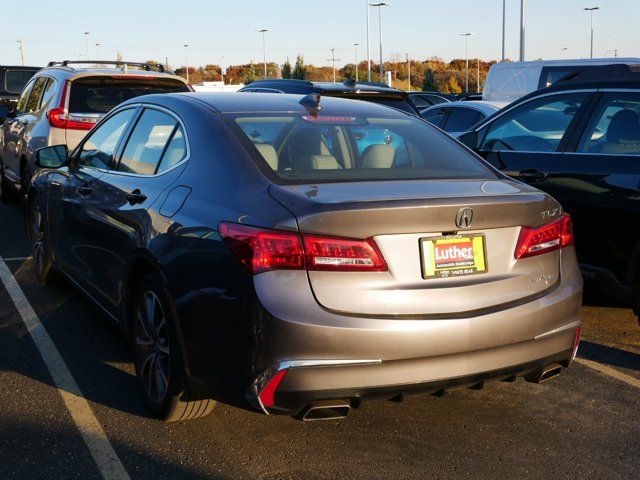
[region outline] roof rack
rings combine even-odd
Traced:
[[[126,66],[124,67],[133,66],[140,67],[146,71],[152,71],[152,69],[156,69],[158,71],[163,73],[167,71],[163,65],[159,63],[157,64],[153,64],[137,62],[117,61],[91,60],[65,60],[60,62],[50,61],[47,66],[49,67],[58,66],[67,67],[73,64],[86,64],[105,65]]]

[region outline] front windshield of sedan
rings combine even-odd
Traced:
[[[495,178],[495,174],[480,161],[452,140],[420,120],[409,117],[364,117],[349,115],[270,115],[248,114],[229,116],[229,123],[235,130],[241,132],[243,142],[263,168],[274,173],[280,183],[327,182],[369,180]]]

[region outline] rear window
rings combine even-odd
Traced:
[[[278,183],[334,182],[415,179],[462,179],[495,178],[495,174],[480,161],[451,139],[419,119],[408,116],[384,116],[366,117],[347,114],[343,115],[326,114],[317,116],[284,114],[264,115],[255,114],[239,115],[228,114],[224,116],[262,168],[275,175]]]
[[[188,88],[185,84],[175,79],[158,77],[140,78],[94,77],[76,79],[72,82],[69,103],[69,113],[89,113],[102,114],[106,113],[116,106],[125,101],[142,95],[160,93],[187,92]]]
[[[12,93],[20,93],[28,81],[36,72],[35,70],[30,71],[26,70],[11,70],[9,69],[5,71],[4,78],[4,87],[7,92]]]
[[[416,115],[417,113],[414,107],[410,104],[408,100],[401,99],[385,98],[379,98],[381,99],[376,99],[366,100],[375,103],[395,108],[402,111]]]

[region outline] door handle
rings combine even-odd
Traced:
[[[81,186],[79,188],[78,186],[77,192],[82,196],[86,196],[84,197],[91,195],[93,188],[90,186]]]
[[[523,181],[528,183],[532,183],[536,181],[544,179],[546,177],[545,173],[539,171],[535,169],[526,169],[528,170],[523,170],[519,172],[518,177]]]
[[[126,198],[129,204],[133,206],[134,205],[142,203],[147,200],[147,196],[141,193],[139,189],[135,189],[130,193],[126,195]]]

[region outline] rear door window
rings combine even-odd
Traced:
[[[484,118],[483,114],[477,110],[469,108],[457,107],[459,108],[452,108],[449,116],[443,129],[448,132],[467,132],[471,127]]]
[[[157,170],[166,148],[178,126],[177,120],[168,114],[152,109],[146,109],[138,120],[128,141],[117,168],[118,171],[142,175],[154,175]],[[179,138],[177,142],[172,148],[179,149]],[[178,155],[173,150],[169,155]]]
[[[98,77],[83,77],[72,81],[69,102],[69,112],[77,114],[105,114],[122,102],[141,95],[160,93],[187,92],[188,88],[185,84],[175,79],[158,76],[150,76],[146,77],[141,75],[140,78],[123,78],[102,76]]]
[[[82,146],[79,152],[78,163],[81,166],[103,169],[108,169],[112,166],[114,154],[127,127],[136,112],[136,108],[130,108],[119,112],[108,119],[101,125],[92,131],[87,139]]]
[[[556,152],[569,126],[576,117],[589,93],[583,92],[582,93],[564,94],[546,96],[532,100],[498,117],[490,126],[483,142],[481,150],[488,151],[497,151],[506,150],[536,152]]]
[[[27,82],[32,78],[36,71],[20,70],[13,70],[9,69],[5,71],[4,80],[4,87],[7,92],[16,94],[21,92]]]

